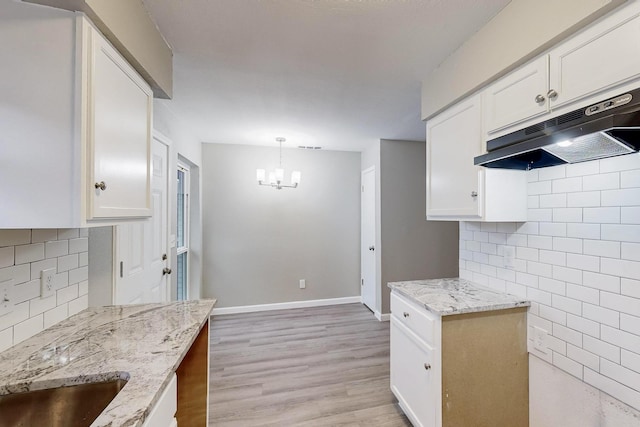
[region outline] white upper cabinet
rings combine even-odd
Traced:
[[[445,111],[427,122],[427,143],[426,154],[427,176],[427,219],[434,220],[524,221],[527,219],[527,200],[526,174],[522,171],[487,169],[474,165],[473,158],[484,152],[484,142],[482,138],[482,104],[480,95],[475,95]]]
[[[640,4],[635,2],[585,30],[550,51],[550,87],[558,93],[557,97],[550,102],[553,109],[599,93],[607,89],[627,82],[640,77]]]
[[[501,79],[487,88],[484,94],[484,109],[486,130],[491,133],[525,120],[540,116],[548,112],[548,104],[547,100],[549,83],[548,78],[548,59],[546,55],[520,68]]]
[[[0,115],[0,126],[4,133],[0,146],[2,162],[10,167],[0,168],[0,195],[3,201],[0,211],[0,228],[70,228],[111,224],[121,221],[150,216],[150,157],[153,95],[148,85],[90,23],[84,16],[56,10],[21,5],[17,11],[29,14],[30,26],[0,26],[0,53],[11,66],[0,68],[0,90],[7,94],[7,114]]]
[[[542,122],[546,113],[553,112],[563,107],[580,108],[579,102],[586,104],[601,100],[593,97],[614,96],[618,93],[604,93],[608,90],[624,91],[623,85],[640,78],[640,2],[631,2],[555,47],[545,54],[519,68],[484,89],[484,122],[487,139],[519,129],[522,123],[533,124],[536,117]]]

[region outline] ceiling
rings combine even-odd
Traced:
[[[174,97],[167,105],[204,142],[276,146],[275,137],[282,136],[288,139],[284,146],[318,146],[333,150],[361,151],[380,139],[424,140],[424,124],[420,119],[420,88],[422,79],[507,4],[507,0],[142,0],[174,52]]]

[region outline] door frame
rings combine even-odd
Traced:
[[[376,166],[373,165],[361,171],[361,189],[363,188],[365,175],[373,172],[373,180],[374,184],[373,191],[373,200],[374,202],[372,207],[373,211],[373,228],[374,244],[376,251],[374,252],[373,275],[373,307],[367,307],[373,311],[376,316],[379,311],[378,285],[377,268],[378,249],[377,238],[377,228],[376,187]],[[361,285],[364,277],[364,257],[363,232],[364,222],[362,221],[364,204],[362,196],[361,197],[361,234],[360,241],[361,253]],[[363,297],[363,286],[361,286],[361,301],[365,305]],[[361,196],[363,193],[361,190]]]

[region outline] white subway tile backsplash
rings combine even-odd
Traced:
[[[636,170],[633,170],[621,172],[620,177],[621,188],[640,188],[640,169]]]
[[[610,275],[617,275],[622,277],[640,280],[640,262],[605,258],[601,258],[601,272]]]
[[[626,224],[640,224],[640,207],[621,207],[621,223]]]
[[[636,298],[640,298],[640,280],[636,280],[625,278],[621,278],[621,293],[625,295],[631,296]]]
[[[640,188],[632,188],[630,189],[611,190],[601,191],[601,206],[640,206]]]
[[[487,254],[492,255],[496,255],[497,253],[497,245],[493,243],[481,243],[481,252]]]
[[[622,156],[614,157],[600,160],[600,172],[605,173],[613,171],[620,171],[636,169],[640,169],[640,153],[635,153]]]
[[[606,224],[601,224],[601,238],[605,240],[615,240],[623,242],[640,242],[640,225]]]
[[[620,278],[616,276],[606,275],[587,271],[583,271],[583,285],[593,288],[615,293],[620,293]]]
[[[596,272],[600,271],[600,258],[596,256],[584,255],[569,253],[567,255],[567,267],[581,270],[586,271],[592,271]]]
[[[470,276],[494,288],[530,299],[528,348],[530,352],[626,403],[640,405],[640,275],[640,153],[619,157],[528,172],[528,223],[499,223],[475,226],[474,231],[487,233],[487,241],[478,239],[478,252],[486,254],[488,259],[476,258],[470,268],[461,250],[461,275],[469,268],[477,271]],[[550,333],[547,352],[540,352],[533,348],[532,325],[539,325]],[[503,268],[505,244],[515,248],[516,258],[511,269]],[[476,237],[461,235],[461,249]],[[496,244],[494,255],[492,247],[481,243]],[[460,230],[468,229],[469,225],[464,224]]]
[[[555,251],[575,253],[582,253],[583,240],[575,238],[553,237],[553,250]]]
[[[550,194],[552,189],[552,181],[543,181],[541,182],[532,182],[528,183],[528,194],[533,195]]]
[[[35,244],[15,246],[15,264],[23,264],[41,260],[44,259],[44,243],[39,243]]]
[[[577,362],[557,353],[553,353],[553,365],[576,377],[581,380],[583,377],[583,365]]]
[[[597,322],[601,324],[609,325],[618,328],[619,324],[620,313],[616,311],[604,308],[596,304],[583,303],[583,317]]]
[[[1,247],[0,250],[0,268],[8,267],[14,265],[14,247],[10,246],[11,247]]]
[[[31,230],[13,229],[0,229],[0,247],[22,245],[31,243]]]
[[[58,240],[57,229],[34,229],[30,231],[32,232],[31,243],[44,243],[50,241],[54,241]]]
[[[566,177],[570,177],[590,175],[598,174],[600,171],[600,166],[598,161],[590,161],[588,162],[584,162],[572,164],[568,164],[565,166],[566,170]]]
[[[584,349],[601,357],[618,363],[620,362],[620,348],[598,339],[591,337],[587,335],[583,335],[583,347]]]
[[[585,192],[590,191],[608,190],[620,188],[620,174],[616,172],[614,173],[600,174],[591,176],[587,176],[583,178],[583,189]]]
[[[591,192],[583,192],[571,193],[567,194],[567,207],[599,207],[601,204],[600,191],[593,191]]]
[[[562,194],[556,194],[542,195],[538,197],[540,201],[539,206],[541,208],[562,208],[567,207],[567,194],[560,193]]]
[[[600,297],[600,306],[622,313],[635,314],[635,315],[640,314],[640,299],[629,297],[628,296],[602,291]],[[638,334],[640,336],[640,330]]]
[[[68,229],[63,230],[51,229],[35,229],[33,230],[0,230],[0,280],[13,279],[14,284],[12,294],[15,305],[12,312],[0,317],[0,351],[16,344],[50,326],[88,307],[88,230]],[[41,270],[55,268],[54,283],[55,295],[45,298],[40,298],[40,280]],[[69,287],[70,279],[74,281]],[[71,249],[74,253],[68,256]]]
[[[600,364],[599,365],[600,360],[598,356],[594,354],[576,346],[569,344],[567,346],[567,357],[571,359],[581,365],[585,366],[594,370],[598,372]]]
[[[600,323],[581,317],[572,314],[568,312],[567,317],[567,326],[578,331],[596,338],[599,338],[600,334]],[[556,307],[560,309],[560,307]]]
[[[620,207],[611,207],[599,208],[583,208],[583,221],[586,223],[611,224],[617,224],[621,222],[621,212]]]
[[[601,329],[601,339],[611,344],[616,345],[621,348],[624,348],[636,353],[640,354],[640,336],[632,334],[602,324]]]

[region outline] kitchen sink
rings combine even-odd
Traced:
[[[122,389],[127,381],[122,379],[112,381],[82,384],[17,393],[0,395],[0,427],[39,426],[62,427],[88,427],[100,414]]]

